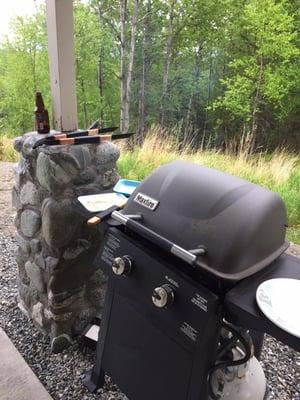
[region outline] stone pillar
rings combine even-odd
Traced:
[[[15,183],[12,194],[13,204],[17,211],[15,223],[17,230],[16,240],[18,244],[16,258],[19,270],[19,306],[34,322],[38,328],[50,335],[52,351],[57,352],[67,346],[74,336],[80,334],[90,319],[101,312],[105,286],[105,279],[98,267],[92,265],[93,259],[100,245],[103,235],[102,229],[89,228],[86,224],[86,216],[80,213],[74,204],[77,196],[99,193],[111,188],[119,178],[116,169],[116,162],[119,156],[119,149],[109,141],[101,145],[61,146],[44,146],[33,149],[34,143],[44,135],[29,133],[15,139],[14,147],[20,154],[20,161],[14,167]]]

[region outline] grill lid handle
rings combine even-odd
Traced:
[[[124,225],[136,233],[155,244],[164,250],[172,254],[186,262],[192,266],[197,260],[197,254],[194,254],[187,250],[179,246],[167,239],[132,219],[127,215],[125,215],[115,210],[111,215],[111,217],[120,223]],[[206,251],[203,248],[201,254],[202,254]]]

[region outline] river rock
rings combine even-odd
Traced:
[[[30,246],[30,242],[21,235],[22,234],[17,233],[15,237],[16,241],[18,245],[24,253],[29,254],[31,249]]]
[[[20,200],[20,195],[16,187],[13,187],[12,192],[12,206],[18,211],[22,209],[22,204]]]
[[[24,266],[26,261],[28,260],[28,256],[29,256],[27,252],[23,252],[20,246],[18,246],[15,252],[15,258],[18,265],[20,267]]]
[[[66,260],[71,260],[77,258],[80,254],[88,249],[91,245],[92,244],[88,241],[83,239],[79,239],[74,247],[66,249],[63,254],[63,258]]]
[[[46,264],[46,268],[49,273],[53,273],[53,272],[55,268],[58,264],[59,263],[59,259],[54,257],[48,256],[45,261]]]
[[[19,162],[13,165],[13,171],[15,183],[15,187],[18,188],[21,186],[21,185],[26,179],[29,174],[30,168],[29,169],[29,164],[21,155]]]
[[[53,338],[51,342],[51,351],[54,353],[58,353],[60,352],[71,345],[72,343],[72,341],[69,335],[65,334],[63,334]]]
[[[57,201],[50,199],[46,199],[43,205],[42,226],[42,233],[45,240],[50,247],[54,247],[61,248],[68,245],[71,240],[80,227],[81,223],[78,218],[78,216],[71,202],[67,200]],[[59,221],[59,223],[55,223],[55,221]]]
[[[32,318],[37,325],[42,328],[44,324],[43,323],[44,317],[43,308],[44,308],[42,303],[41,302],[37,302],[32,308],[32,310],[31,314]]]
[[[46,263],[45,265],[45,260],[42,254],[43,253],[40,253],[36,254],[34,258],[34,262],[39,268],[44,269],[45,269]]]
[[[39,199],[38,196],[38,192],[35,185],[30,181],[26,181],[28,182],[24,185],[23,186],[20,193],[20,200],[23,206],[28,204],[31,205],[35,205],[37,204]]]
[[[27,274],[30,279],[31,284],[40,292],[43,292],[44,290],[45,284],[44,284],[40,269],[36,264],[29,261],[25,263],[25,269]]]
[[[118,159],[120,155],[120,153],[119,149],[115,145],[110,142],[105,142],[105,143],[97,148],[97,166],[101,168],[102,167],[107,164],[115,163]]]
[[[31,293],[29,285],[26,284],[20,281],[18,283],[18,289],[19,295],[22,300],[23,304],[24,304],[26,309],[28,309],[30,305],[31,299]]]
[[[20,227],[25,236],[29,237],[33,237],[39,229],[41,224],[41,220],[40,215],[36,212],[32,210],[28,209],[27,209],[22,212],[21,217]]]
[[[38,181],[43,188],[51,192],[56,192],[69,183],[71,179],[70,176],[68,176],[57,166],[51,160],[45,153],[41,152],[38,157],[37,162],[37,170],[36,172]],[[57,177],[56,172],[58,175]]]
[[[86,147],[80,146],[74,146],[70,148],[70,153],[77,161],[80,169],[83,171],[91,164],[91,156],[89,151]]]
[[[30,158],[38,151],[32,147],[36,144],[36,142],[46,136],[45,134],[39,134],[36,132],[28,132],[30,133],[26,133],[23,137],[22,149],[21,150],[22,153],[25,158]]]
[[[104,189],[108,189],[111,185],[111,182],[117,183],[119,179],[119,175],[117,174],[116,170],[107,170],[101,177],[101,184]]]
[[[14,149],[18,152],[21,152],[23,144],[24,137],[23,136],[19,136],[14,139],[13,145]]]
[[[40,240],[38,239],[33,239],[30,241],[30,245],[32,253],[35,254],[41,251],[42,246]]]

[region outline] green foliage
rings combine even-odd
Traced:
[[[226,90],[223,96],[216,100],[214,104],[214,109],[221,108],[222,107],[228,111],[233,119],[238,118],[248,122],[250,120],[251,112],[251,107],[250,100],[253,89],[252,82],[246,77],[238,74],[232,78],[220,81],[226,86]],[[230,65],[233,67],[233,64]]]
[[[168,69],[167,93],[164,106],[164,128],[182,126],[176,138],[198,147],[209,142],[211,146],[222,148],[233,140],[241,141],[250,131],[256,134],[255,147],[273,149],[283,144],[296,149],[300,148],[299,124],[300,90],[299,72],[300,68],[300,25],[299,0],[185,0],[179,1],[145,0],[140,2],[132,80],[132,90],[130,112],[131,130],[138,128],[141,109],[141,86],[143,70],[145,83],[143,132],[153,124],[159,122],[163,83],[163,75],[166,69],[166,50],[170,34],[170,11],[173,6],[173,19],[170,62]],[[119,1],[97,0],[76,0],[74,4],[76,59],[76,83],[79,127],[85,128],[93,121],[100,118],[103,125],[118,124],[120,116],[120,30]],[[51,114],[51,98],[49,82],[45,7],[40,7],[33,16],[24,18],[17,17],[12,23],[11,35],[0,44],[0,135],[17,135],[33,129],[34,92],[38,89],[42,91],[46,105]],[[127,49],[129,45],[133,0],[129,0],[125,35]]]
[[[280,119],[284,119],[288,116],[287,105],[295,90],[299,89],[299,81],[297,77],[299,71],[300,53],[296,43],[297,36],[294,17],[288,13],[286,1],[264,0],[249,0],[246,4],[239,17],[231,28],[235,32],[234,39],[234,49],[231,53],[233,59],[229,64],[231,74],[222,81],[226,91],[214,102],[214,109],[222,108],[226,110],[233,119],[240,118],[243,123],[248,123],[252,120],[254,112],[261,113],[267,108],[273,109],[274,116]]]
[[[25,18],[17,17],[12,24],[14,35],[5,41],[0,48],[0,112],[0,126],[1,132],[10,136],[19,135],[34,128],[33,112],[35,91],[40,90],[44,93],[45,101],[49,104],[50,98],[48,80],[48,60],[45,30],[45,18],[44,13],[40,11],[34,16]]]
[[[119,115],[119,81],[115,78],[118,74],[118,50],[111,32],[102,24],[96,11],[77,1],[75,5],[75,32],[76,54],[76,67],[78,114],[79,126],[86,127],[93,121],[100,118],[102,113],[105,126],[106,125],[118,123]],[[103,68],[105,72],[104,96],[101,98],[99,86],[99,57],[103,58]]]

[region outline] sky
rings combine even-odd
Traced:
[[[9,34],[9,23],[11,18],[17,15],[29,15],[33,13],[35,9],[35,4],[34,0],[0,0],[0,41],[4,36]],[[36,0],[37,4],[45,3],[45,0]]]

